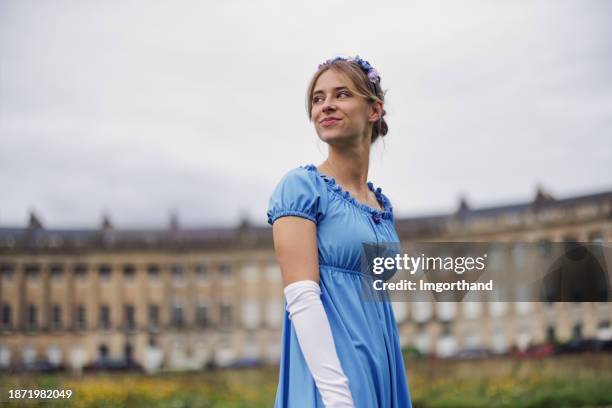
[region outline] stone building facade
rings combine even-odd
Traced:
[[[223,366],[259,362],[276,364],[280,357],[280,339],[284,309],[281,273],[274,256],[270,228],[254,226],[244,223],[236,228],[218,229],[180,229],[175,218],[167,230],[123,230],[114,228],[107,218],[97,230],[47,230],[33,213],[27,228],[0,227],[0,369],[34,366],[42,361],[79,371],[86,365],[139,364],[149,371],[161,369],[200,369],[211,364]],[[425,353],[448,357],[464,349],[485,347],[499,353],[552,339],[566,340],[578,337],[612,338],[612,308],[610,303],[540,303],[484,302],[442,303],[428,302],[404,303],[393,303],[402,345],[414,347]],[[557,200],[540,190],[532,202],[491,208],[471,209],[463,199],[456,213],[438,216],[396,219],[396,225],[401,242],[547,242],[584,241],[608,243],[612,241],[612,192]]]

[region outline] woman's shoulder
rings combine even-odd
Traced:
[[[325,211],[327,204],[327,194],[325,183],[317,174],[316,169],[313,165],[304,165],[292,169],[285,173],[271,195],[269,203],[268,216],[268,221],[271,225],[275,219],[284,215],[295,215],[310,219],[316,222],[321,218]]]
[[[320,190],[325,187],[325,182],[319,176],[315,166],[311,164],[306,164],[293,168],[285,173],[282,177],[278,185],[292,186],[310,191]]]

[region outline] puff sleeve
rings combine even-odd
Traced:
[[[310,220],[316,224],[323,218],[327,203],[327,196],[325,186],[316,173],[302,167],[289,171],[281,180],[270,197],[267,214],[267,221],[271,225],[279,218],[285,216],[297,216]]]

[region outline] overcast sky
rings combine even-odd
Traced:
[[[0,1],[0,226],[25,226],[29,210],[34,208],[47,227],[97,227],[105,211],[117,227],[158,227],[167,225],[169,211],[176,210],[183,226],[235,225],[242,215],[263,225],[268,197],[283,173],[298,165],[323,162],[327,153],[305,114],[305,89],[319,62],[338,54],[363,56],[380,72],[387,97],[389,135],[373,149],[370,177],[391,199],[398,216],[414,216],[455,211],[461,193],[473,207],[510,204],[532,200],[538,183],[560,198],[612,189],[612,1],[525,1],[319,2],[253,1],[39,1]]]

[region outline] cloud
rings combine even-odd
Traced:
[[[267,197],[284,172],[300,164],[322,162],[326,152],[305,116],[304,90],[318,63],[335,54],[361,54],[381,72],[387,92],[390,134],[374,151],[370,177],[390,195],[400,215],[454,210],[458,192],[465,192],[473,205],[530,199],[538,181],[560,196],[612,187],[609,164],[612,160],[612,94],[609,16],[611,5],[604,1],[572,1],[509,2],[474,1],[470,7],[452,2],[385,3],[373,8],[368,2],[311,2],[298,5],[274,1],[252,3],[247,1],[159,3],[143,2],[93,3],[8,1],[0,5],[0,136],[1,184],[5,193],[0,206],[0,225],[24,223],[28,209],[34,206],[51,225],[96,225],[104,209],[120,224],[165,224],[169,208],[178,208],[183,223],[214,225],[236,223],[239,214],[247,214],[257,222],[264,223]]]

